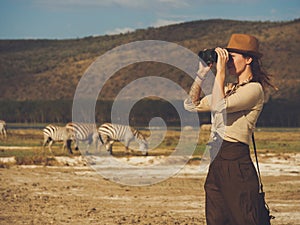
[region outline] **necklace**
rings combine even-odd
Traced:
[[[247,79],[246,79],[239,84],[238,83],[239,86],[249,83],[253,78],[252,74],[250,74]]]
[[[225,94],[225,98],[229,96],[235,92],[239,87],[244,85],[250,82],[253,78],[254,77],[250,75],[247,79],[240,83],[235,83],[227,90]]]

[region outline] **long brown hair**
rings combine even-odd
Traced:
[[[260,60],[258,58],[254,57],[251,58],[253,59],[251,63],[252,64],[250,64],[253,76],[252,81],[257,82],[259,82],[263,87],[265,89],[269,87],[271,87],[276,90],[278,90],[278,88],[271,83],[271,79],[269,78],[273,75],[268,74],[267,72],[262,69],[262,65]]]

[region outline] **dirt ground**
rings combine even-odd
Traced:
[[[203,186],[206,174],[197,172],[197,163],[189,164],[178,174],[162,182],[153,185],[137,187],[118,184],[104,178],[91,168],[78,163],[64,163],[60,166],[14,166],[0,169],[1,195],[0,212],[0,224],[105,224],[183,224],[205,224],[204,207],[204,193]],[[266,194],[266,198],[272,212],[276,217],[272,224],[277,225],[300,224],[299,205],[300,200],[299,177],[299,154],[291,153],[276,155],[265,155],[261,158],[264,187]]]

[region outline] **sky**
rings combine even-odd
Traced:
[[[300,0],[0,0],[0,39],[70,39],[130,32],[139,29],[146,29],[150,27],[158,27],[173,24],[198,20],[215,19],[249,20],[252,21],[285,21],[300,18]]]

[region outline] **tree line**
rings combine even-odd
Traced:
[[[9,123],[66,123],[72,120],[72,100],[30,101],[14,101],[2,100],[0,103],[0,119],[4,120]],[[133,126],[148,126],[151,119],[155,117],[159,117],[163,119],[168,126],[180,126],[182,121],[181,120],[180,115],[184,115],[185,120],[185,124],[189,124],[193,126],[193,120],[189,121],[189,117],[190,112],[185,111],[183,107],[183,102],[179,100],[173,102],[172,104],[162,99],[142,99],[134,104],[130,111],[129,115],[123,115],[122,111],[115,113],[114,118],[120,119],[121,123],[126,120]],[[296,101],[289,101],[277,99],[272,101],[272,99],[265,105],[257,124],[257,127],[300,127],[300,109]],[[111,122],[111,116],[113,101],[111,100],[99,100],[96,102],[95,115],[95,121],[98,123]],[[200,123],[210,123],[210,113],[198,113],[199,117]],[[128,105],[128,101],[124,100],[121,104]]]

